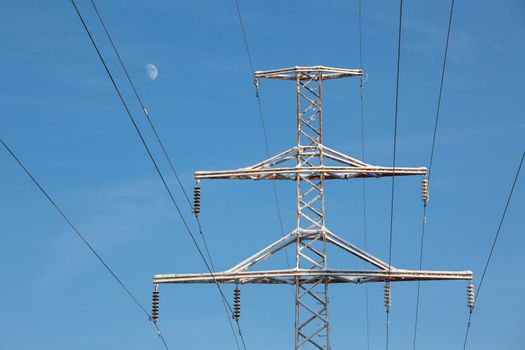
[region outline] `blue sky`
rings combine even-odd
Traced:
[[[152,274],[205,271],[69,2],[16,1],[3,4],[0,14],[2,78],[0,82],[0,133],[132,291],[149,307]],[[432,180],[424,267],[428,269],[473,270],[477,284],[524,146],[525,5],[521,0],[498,2],[462,0],[456,2]],[[233,2],[193,1],[99,1],[99,6],[186,186],[190,189],[194,170],[228,169],[253,164],[266,157],[251,75]],[[145,318],[29,181],[5,151],[1,151],[0,219],[0,272],[3,277],[0,302],[0,349],[104,348],[161,349],[161,343]],[[358,68],[357,1],[282,1],[240,2],[255,67],[260,70],[299,65],[320,65]],[[398,165],[410,166],[428,165],[449,6],[448,1],[405,1],[403,28],[398,136]],[[520,275],[523,269],[525,187],[521,175],[476,309],[470,341],[470,349],[520,349],[525,341],[525,301],[519,296],[525,285]],[[217,269],[225,269],[281,236],[270,182],[207,182],[203,183],[202,220]],[[386,166],[391,164],[395,85],[398,2],[389,1],[363,1],[363,60],[368,76],[365,91],[367,161]],[[161,287],[160,323],[170,348],[235,348],[216,289],[211,285],[176,286]],[[241,322],[249,350],[293,347],[293,301],[288,286],[248,286],[243,288]],[[418,349],[460,349],[468,315],[464,282],[429,282],[422,286]],[[350,79],[326,83],[324,90],[325,145],[352,155],[360,155],[359,81]],[[402,178],[396,182],[396,202],[392,265],[405,268],[417,268],[422,208],[418,178]],[[364,286],[345,285],[331,288],[332,348],[366,348]],[[261,82],[261,95],[272,154],[289,148],[294,142],[294,89],[288,82]],[[355,244],[363,245],[361,181],[327,184],[327,227]],[[390,197],[390,179],[368,181],[369,250],[380,258],[387,259]],[[416,284],[394,284],[390,349],[405,349],[412,345]],[[78,3],[159,160],[161,156],[87,0]],[[382,284],[370,286],[371,349],[384,348],[385,334]],[[286,233],[294,226],[294,184],[281,182],[277,186]],[[158,79],[149,81],[144,67],[151,62],[159,67]],[[167,175],[181,205],[185,205],[173,179]],[[276,257],[272,267],[285,267],[284,257]],[[161,160],[162,170],[169,174],[167,164]]]

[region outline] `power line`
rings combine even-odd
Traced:
[[[492,257],[498,239],[500,234],[501,228],[505,218],[512,197],[519,175],[519,174],[525,158],[525,152],[523,152],[518,168],[516,172],[512,186],[506,202],[506,204],[502,215],[488,256],[476,293],[476,303],[479,298],[480,293],[486,273]],[[470,312],[464,340],[463,349],[464,350],[466,349],[473,312]]]
[[[125,292],[147,317],[151,322],[151,315],[145,308],[143,305],[110,267],[72,222],[60,207],[56,203],[40,183],[36,179],[22,162],[15,154],[13,150],[6,144],[2,138],[0,138],[0,142],[8,152],[13,159],[17,162],[20,167],[37,187],[50,203],[58,212],[68,225],[84,244],[104,267]],[[158,334],[162,341],[166,349],[169,349],[163,337],[157,324],[153,323],[158,332]]]
[[[253,74],[254,74],[255,71],[249,47],[246,33],[245,28],[240,9],[239,2],[238,0],[235,0],[237,14],[239,19],[241,29],[243,37],[245,49],[248,57],[250,68]]]
[[[252,76],[255,76],[255,71],[251,54],[249,47],[248,41],[243,19],[242,17],[238,0],[235,0],[236,10],[239,21],[246,53],[247,55]],[[270,157],[270,151],[265,122],[260,96],[259,94],[257,81],[255,80],[254,82],[256,86],[256,95],[259,114],[260,121],[264,139],[267,157]],[[274,181],[271,181],[274,195],[274,200],[276,207],[279,225],[282,237],[284,235],[284,231],[283,224],[278,196],[276,186]],[[290,269],[290,263],[288,255],[286,248],[284,251],[287,264]]]
[[[222,289],[215,279],[214,274],[194,236],[177,203],[170,189],[143,136],[117,85],[99,49],[74,0],[71,0],[71,2],[98,56],[105,69],[120,100],[138,135],[166,190],[180,218],[198,253],[211,276],[223,299],[226,303],[231,313],[233,313],[231,307],[227,301]],[[240,327],[238,321],[237,323],[240,337],[243,343],[244,350],[246,348]]]
[[[151,119],[148,111],[135,85],[110,33],[94,0],[90,1],[115,54],[138,101],[140,105],[144,115],[147,120],[149,125],[153,132],[157,142],[159,145],[165,158],[169,165],[172,172],[175,177],[177,182],[185,197],[191,212],[193,208],[191,201],[170,157],[169,156],[156,128]],[[210,262],[211,267],[215,271],[212,257],[204,233],[200,220],[194,212],[193,215],[197,222],[206,253]],[[238,350],[240,349],[237,337],[233,327],[228,308],[224,299],[223,301],[228,321],[232,330]]]
[[[360,76],[360,106],[361,128],[361,137],[362,161],[365,162],[365,126],[364,103],[364,86],[363,75]],[[364,177],[362,180],[363,219],[364,237],[364,250],[368,252],[367,243],[367,219],[366,196],[366,182]],[[358,0],[358,17],[359,39],[359,61],[360,69],[363,70],[362,45],[362,1]],[[367,349],[370,350],[369,312],[369,305],[368,284],[365,284],[366,316],[366,329]],[[365,260],[365,271],[369,265]]]
[[[235,0],[236,10],[243,38],[243,40],[252,76],[255,77],[255,70],[248,42],[246,31],[240,8],[239,1]],[[260,122],[267,156],[269,159],[271,156],[267,134],[266,127],[259,90],[258,84],[257,80],[254,80],[256,91],[256,96]],[[280,206],[275,181],[271,181],[278,220],[281,236],[284,236],[284,230]],[[285,260],[288,268],[291,267],[289,256],[287,250],[284,248]],[[294,294],[293,289],[292,291],[292,297]]]
[[[402,25],[403,4],[403,0],[400,0],[399,21],[398,35],[397,52],[397,68],[396,83],[395,106],[394,131],[393,144],[392,178],[391,195],[390,225],[389,240],[389,254],[388,263],[389,275],[391,271],[392,248],[393,232],[394,201],[395,189],[395,175],[396,159],[397,137],[398,111],[399,92],[400,64],[401,45]],[[386,320],[386,349],[388,350],[389,346],[389,310],[387,307]],[[388,287],[390,287],[388,281],[387,283]]]
[[[451,3],[445,47],[444,55],[441,73],[440,86],[439,90],[437,108],[434,127],[432,145],[429,163],[427,179],[430,181],[435,149],[437,132],[439,120],[442,96],[443,86],[446,68],[450,35],[454,9],[455,0],[452,0]],[[421,282],[418,280],[417,287],[416,307],[415,314],[414,332],[413,341],[413,350],[416,350],[417,331],[419,315],[420,292],[421,288]],[[422,268],[423,255],[427,210],[427,204],[425,201],[423,212],[423,216],[421,234],[421,238],[419,260],[419,270],[423,269]]]

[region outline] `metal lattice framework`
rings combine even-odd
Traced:
[[[471,271],[452,272],[448,271],[415,271],[395,268],[341,238],[325,227],[324,181],[329,180],[392,176],[427,175],[427,168],[382,167],[368,164],[324,146],[322,127],[323,114],[322,105],[322,85],[324,80],[339,78],[361,76],[362,70],[345,69],[317,66],[313,67],[296,67],[255,73],[255,79],[278,79],[296,81],[296,107],[297,139],[294,147],[255,165],[235,170],[217,171],[200,171],[195,173],[195,180],[214,179],[258,180],[296,180],[297,195],[296,228],[290,233],[226,271],[209,274],[164,274],[154,276],[154,284],[174,283],[286,284],[295,285],[295,349],[330,349],[330,333],[328,287],[330,283],[354,283],[441,280],[471,280],[473,276]],[[375,270],[332,269],[327,266],[327,245],[332,245],[370,264]],[[259,263],[290,246],[295,246],[295,267],[281,270],[259,271],[252,269]]]

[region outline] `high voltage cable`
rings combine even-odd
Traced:
[[[505,218],[512,197],[519,175],[519,174],[525,158],[525,152],[523,152],[510,192],[507,199],[506,204],[499,223],[498,228],[493,241],[482,275],[481,279],[476,292],[476,302],[478,301],[480,292],[482,287],[485,276],[489,265],[498,239],[500,234],[501,228]],[[469,331],[471,326],[472,315],[472,311],[469,315],[464,341],[463,350],[467,349],[466,348],[469,335]]]
[[[249,47],[246,33],[245,28],[240,9],[239,2],[238,0],[235,0],[236,9],[243,37],[244,43],[245,48],[249,62],[250,68],[254,75],[255,71]]]
[[[255,71],[251,54],[249,47],[248,41],[243,19],[242,17],[238,0],[235,0],[236,10],[242,32],[243,40],[251,71],[253,76],[255,76]],[[264,116],[262,110],[262,106],[258,90],[258,86],[257,88],[256,95],[259,114],[265,145],[267,157],[270,157],[270,151],[267,134]],[[283,237],[284,235],[284,231],[282,218],[281,214],[280,205],[278,198],[276,186],[274,181],[271,181],[273,190],[275,204],[276,206],[280,230]],[[284,251],[287,264],[290,269],[290,263],[288,255],[286,248]]]
[[[440,86],[439,90],[437,108],[434,127],[431,152],[430,156],[427,179],[430,181],[435,149],[437,132],[439,120],[442,96],[443,86],[446,68],[450,35],[454,9],[455,0],[452,0],[451,2],[447,34],[443,61],[441,73]],[[425,203],[423,211],[423,216],[421,232],[421,238],[419,260],[419,270],[422,270],[422,265],[424,248],[424,244],[427,209],[427,203]],[[419,315],[420,292],[421,288],[421,282],[417,281],[417,291],[414,330],[413,343],[413,350],[417,349],[416,348],[417,330]]]
[[[70,0],[98,56],[105,69],[106,72],[120,100],[138,135],[166,190],[181,220],[197,251],[214,282],[221,296],[228,306],[229,310],[233,314],[231,307],[227,301],[221,287],[218,283],[212,270],[194,236],[177,203],[169,187],[142,134],[116,83],[101,53],[74,0]],[[240,336],[243,344],[243,348],[246,349],[246,347],[240,327],[239,322],[237,322],[239,336]]]
[[[143,305],[110,267],[89,242],[66,215],[44,188],[36,179],[17,156],[15,154],[13,150],[6,144],[2,138],[0,138],[0,142],[20,167],[37,187],[73,231],[81,240],[84,244],[104,267],[125,292],[147,317],[151,322],[151,315],[145,308]],[[153,323],[154,327],[156,328],[165,348],[168,350],[168,347],[158,325]]]
[[[363,75],[360,76],[360,106],[361,128],[361,137],[362,161],[365,162],[365,144],[364,99],[364,86]],[[364,177],[362,181],[363,216],[364,234],[364,250],[368,252],[367,245],[367,221],[366,198],[366,182]],[[358,17],[359,39],[359,61],[360,69],[363,70],[362,45],[362,1],[358,0]],[[369,305],[368,284],[365,283],[366,314],[366,327],[367,349],[370,350],[369,313]],[[368,264],[365,260],[365,270],[368,266]]]
[[[388,266],[389,276],[390,278],[392,251],[393,229],[394,204],[395,186],[395,176],[396,158],[397,136],[398,112],[399,91],[400,65],[401,44],[402,26],[403,0],[400,0],[399,21],[398,35],[397,52],[397,68],[396,83],[395,106],[394,128],[393,147],[393,157],[392,166],[393,170],[392,175],[391,198],[390,223],[389,242],[389,255]],[[386,319],[386,349],[388,350],[389,346],[389,311],[387,308]],[[391,282],[387,282],[388,287]]]
[[[149,113],[136,87],[126,66],[106,25],[94,0],[90,0],[96,14],[99,20],[115,54],[136,97],[140,105],[144,115],[147,120],[149,125],[153,132],[157,142],[159,145],[165,158],[169,165],[172,172],[175,177],[180,188],[181,189],[192,212],[193,207],[191,201],[170,157],[169,156],[165,147],[149,115]],[[215,270],[214,264],[200,220],[197,215],[193,213],[197,223],[205,249],[207,255],[212,269]],[[223,298],[223,303],[226,311],[227,317],[235,339],[238,350],[240,348],[236,334],[234,330],[226,302]]]
[[[488,256],[486,264],[484,268],[480,282],[477,289],[476,296],[476,301],[479,297],[479,294],[483,284],[483,282],[495,248],[495,246],[499,237],[501,229],[503,223],[510,203],[514,189],[518,179],[519,175],[525,156],[525,151],[522,155],[511,189],[501,218],[498,227],[490,252]]]

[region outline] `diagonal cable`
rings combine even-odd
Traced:
[[[501,229],[513,194],[525,157],[525,152],[523,152],[518,168],[516,172],[512,186],[506,202],[506,204],[499,223],[498,228],[493,241],[482,275],[481,279],[476,292],[476,303],[479,298],[479,296],[487,270],[491,261],[497,241],[499,237]],[[470,312],[468,321],[464,340],[463,349],[464,350],[466,349],[470,330],[471,326],[472,317],[473,313]]]
[[[213,271],[215,271],[214,265],[202,225],[198,216],[193,211],[193,207],[191,201],[170,157],[169,156],[165,147],[145,105],[122,58],[110,33],[94,0],[90,0],[94,10],[115,54],[136,97],[140,105],[144,115],[147,120],[150,127],[154,134],[155,138],[161,149],[165,159],[168,163],[173,174],[178,184],[184,195],[192,213],[196,220],[198,227],[210,265]],[[223,299],[226,314],[235,339],[238,350],[240,348],[236,334],[234,330],[226,301]]]
[[[365,162],[365,124],[364,101],[364,86],[363,75],[360,76],[360,106],[361,128],[361,148],[362,152],[360,161]],[[363,177],[362,182],[363,217],[364,241],[364,250],[368,252],[367,243],[367,216],[366,193],[366,181]],[[359,55],[359,65],[361,70],[363,70],[362,43],[362,1],[358,0],[358,9]],[[369,314],[369,301],[368,284],[365,283],[366,321],[366,329],[367,349],[370,350],[370,337]],[[365,260],[365,270],[368,268],[368,264]]]
[[[69,218],[48,193],[17,156],[11,148],[6,144],[2,138],[0,138],[0,142],[11,156],[16,162],[27,176],[28,176],[38,189],[46,198],[49,202],[56,210],[68,225],[90,251],[111,275],[118,284],[147,317],[150,321],[152,320],[151,316],[140,301],[136,297],[94,248],[85,237],[72,222]],[[168,350],[168,347],[163,337],[157,324],[153,323],[158,332],[158,334],[162,341],[166,350]]]
[[[393,230],[394,205],[395,187],[396,154],[397,146],[397,138],[398,116],[399,94],[400,68],[401,47],[402,27],[403,0],[400,0],[399,20],[397,50],[397,66],[396,83],[395,106],[394,127],[393,146],[392,175],[391,198],[390,220],[389,241],[389,251],[388,266],[389,278],[390,276],[391,268],[392,252]],[[389,310],[387,307],[386,320],[386,349],[389,350]],[[388,288],[390,283],[387,282]]]
[[[143,145],[147,153],[169,196],[172,203],[200,257],[208,271],[221,296],[228,306],[229,310],[233,315],[233,311],[228,303],[220,285],[219,285],[211,268],[205,257],[203,252],[196,240],[194,235],[189,226],[168,185],[145,140],[128,106],[124,99],[122,94],[115,81],[101,53],[74,0],[70,0],[98,56],[119,98]],[[243,340],[243,346],[245,350],[246,348],[245,344]],[[239,334],[242,334],[239,327]],[[239,326],[238,321],[237,324]]]
[[[252,76],[255,76],[255,71],[246,33],[244,22],[242,17],[238,0],[235,0],[236,10],[242,32],[243,40]],[[266,126],[257,84],[256,85],[256,95],[260,121],[266,150],[267,157],[271,156],[267,134]],[[280,230],[281,232],[281,236],[284,236],[284,231],[280,205],[277,193],[275,182],[271,180],[272,185],[274,197]],[[288,254],[286,248],[284,251],[287,264],[288,268],[290,268],[290,262]]]
[[[455,0],[452,0],[450,10],[445,48],[441,73],[440,86],[439,90],[437,108],[434,127],[431,152],[430,156],[427,179],[430,182],[434,156],[435,146],[440,114],[442,95],[447,60],[450,35],[454,9]],[[413,350],[416,350],[417,333],[418,327],[419,313],[421,282],[417,281],[417,288],[416,305],[415,316],[413,342]],[[424,245],[427,211],[427,204],[425,201],[423,212],[423,216],[421,232],[421,238],[419,258],[419,271],[422,267],[424,249]]]

